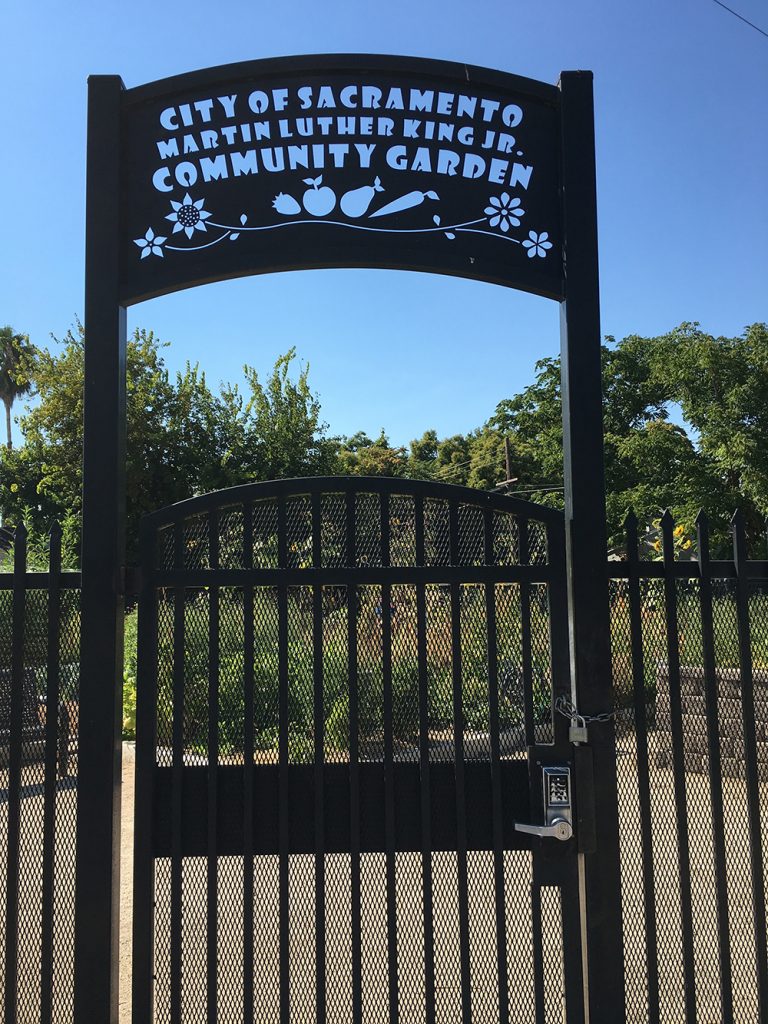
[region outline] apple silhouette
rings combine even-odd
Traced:
[[[327,186],[320,187],[322,183],[322,175],[315,178],[304,179],[304,184],[312,186],[304,193],[302,201],[305,209],[309,214],[318,217],[327,216],[334,208],[336,204],[336,196],[333,190]]]

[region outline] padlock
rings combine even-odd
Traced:
[[[588,742],[588,733],[586,721],[580,716],[578,716],[573,719],[569,728],[569,742],[576,744],[584,744]]]

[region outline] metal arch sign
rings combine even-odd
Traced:
[[[75,929],[74,1021],[117,1021],[116,947],[119,887],[120,686],[122,675],[126,421],[126,306],[179,289],[251,274],[326,267],[377,267],[469,277],[542,295],[560,302],[569,629],[575,701],[584,714],[596,715],[612,702],[607,591],[592,73],[563,71],[558,87],[476,67],[412,58],[346,55],[285,58],[215,68],[126,90],[118,75],[89,78],[87,173],[80,708]],[[623,1021],[622,937],[615,757],[611,727],[604,726],[590,744],[594,840],[584,852],[581,927],[586,939],[585,1005],[594,1024]]]
[[[168,79],[121,93],[121,154],[120,299],[125,305],[180,288],[260,272],[326,267],[374,267],[419,270],[480,279],[559,299],[563,297],[559,185],[559,89],[500,72],[428,60],[355,56],[276,59],[229,66]]]

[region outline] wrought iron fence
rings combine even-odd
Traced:
[[[631,1024],[670,1024],[730,1020],[750,1024],[768,1015],[768,960],[765,917],[768,828],[768,561],[748,560],[742,520],[733,519],[733,558],[711,559],[706,518],[698,519],[697,560],[676,560],[671,517],[663,517],[661,560],[641,561],[634,517],[626,523],[626,560],[609,562],[617,747],[627,1016]],[[52,530],[48,572],[28,572],[24,527],[13,535],[13,572],[0,573],[0,998],[8,1024],[73,1021],[75,845],[77,801],[77,738],[79,671],[79,573],[61,571],[59,530]]]
[[[609,563],[619,788],[620,836],[627,1014],[630,1024],[671,1024],[715,1021],[758,1022],[768,1014],[764,859],[768,842],[768,599],[768,562],[747,560],[744,525],[739,514],[733,520],[733,559],[711,560],[707,518],[698,517],[697,561],[675,561],[673,520],[667,513],[662,520],[662,559],[652,562],[639,560],[636,518],[626,520],[626,561]]]
[[[73,1020],[75,851],[78,770],[77,761],[79,666],[79,573],[61,571],[61,532],[57,526],[51,531],[48,572],[28,572],[26,529],[22,526],[15,530],[12,546],[13,572],[0,574],[0,900],[0,996],[6,1024],[64,1024]]]

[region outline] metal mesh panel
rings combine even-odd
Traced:
[[[348,557],[346,549],[346,500],[343,494],[323,494],[321,500],[321,538],[322,562],[323,566],[336,567],[348,565]]]
[[[304,495],[288,498],[286,505],[288,568],[304,568],[312,565],[312,523],[310,501],[308,496]]]
[[[183,568],[192,569],[208,568],[210,564],[209,557],[210,546],[209,523],[206,516],[200,515],[184,521],[183,526]]]
[[[163,597],[158,600],[157,617],[157,631],[158,643],[157,666],[157,762],[160,765],[170,765],[172,760],[173,713],[174,705],[173,683],[174,677],[174,612],[176,597]],[[183,604],[184,596],[183,590],[178,600]]]
[[[0,1002],[6,999],[6,972],[10,966],[16,985],[15,1005],[18,1022],[70,1022],[73,1018],[75,850],[76,840],[80,601],[78,590],[60,591],[59,630],[49,662],[48,642],[50,604],[47,590],[28,590],[23,601],[22,707],[21,764],[15,787],[10,771],[10,735],[13,592],[0,591],[0,713],[3,738],[0,742],[0,988]],[[8,964],[7,930],[9,923],[16,937],[16,957]],[[48,707],[53,706],[54,744],[47,748]],[[9,921],[11,892],[16,889],[16,916]],[[18,832],[12,830],[13,808],[17,808]]]
[[[756,955],[741,677],[739,669],[739,627],[734,583],[715,579],[712,585],[712,625],[708,628],[702,614],[707,599],[698,580],[676,582],[671,620],[662,580],[641,580],[638,585],[636,634],[632,634],[630,586],[624,581],[612,583],[612,628],[615,701],[621,712],[617,721],[622,893],[624,911],[625,983],[630,1021],[652,1021],[656,1005],[662,1024],[672,1024],[691,1012],[700,1020],[723,1020],[723,999],[733,1002],[733,1020],[753,1021],[758,1017]],[[761,633],[763,644],[766,625],[764,599],[757,589],[751,599],[752,646],[759,678]],[[707,705],[706,645],[714,656],[714,705]],[[716,762],[712,761],[708,729],[714,729]],[[638,716],[642,715],[648,726],[647,743]],[[760,805],[765,803],[765,782],[760,780]],[[689,865],[680,865],[680,843]],[[756,709],[761,683],[755,680]]]
[[[523,756],[526,740],[523,711],[525,686],[522,653],[522,622],[519,584],[502,584],[494,587],[495,595],[497,634],[497,651],[499,690],[499,707],[501,750],[502,757]]]
[[[548,550],[546,528],[543,523],[536,521],[529,521],[528,526],[528,563],[532,565],[537,565],[546,564],[548,560]]]
[[[467,760],[491,760],[487,627],[485,586],[464,585],[460,591],[460,623],[462,682],[462,708],[464,732],[464,755]]]
[[[426,631],[430,741],[430,759],[436,761],[451,761],[454,757],[453,728],[453,697],[450,593],[447,587],[431,586],[426,589],[426,610],[427,626]]]
[[[322,596],[323,627],[323,691],[324,713],[324,754],[326,761],[348,761],[349,752],[350,724],[349,720],[348,621],[349,613],[346,588],[342,587],[324,588]]]
[[[352,970],[351,883],[350,859],[347,855],[333,854],[325,856],[325,907],[327,936],[325,951],[325,973],[327,996],[327,1020],[352,1024]]]
[[[504,852],[503,859],[504,905],[506,928],[506,962],[508,997],[508,1011],[511,1024],[532,1024],[535,1020],[535,977],[533,932],[532,879],[532,861],[528,852]]]
[[[498,939],[494,914],[495,894],[493,855],[490,851],[471,851],[468,855],[468,881],[470,976],[472,1016],[473,1024],[497,1024],[499,1017],[499,986],[497,952]]]
[[[380,500],[378,495],[370,494],[358,494],[355,502],[356,534],[356,560],[358,566],[378,566],[382,565],[381,548],[381,539]]]
[[[33,1018],[40,1003],[40,974],[41,950],[43,867],[39,838],[43,831],[43,801],[39,798],[45,781],[44,744],[42,737],[35,736],[22,742],[22,797],[20,807],[19,874],[19,940],[17,964],[20,983],[18,991],[17,1008],[20,1019]],[[26,595],[25,629],[25,667],[29,666],[34,678],[30,691],[31,702],[24,707],[25,736],[38,722],[37,702],[44,688],[45,668],[43,663],[47,622],[47,595],[43,592],[31,592]]]
[[[274,856],[257,857],[254,869],[254,906],[255,910],[254,945],[254,1020],[270,1024],[276,1024],[280,1019],[280,989],[279,934],[280,928],[279,871],[278,858]]]
[[[277,537],[277,503],[273,498],[254,503],[252,511],[252,535],[253,557],[254,566],[258,568],[276,568],[278,564]]]
[[[390,564],[394,566],[411,566],[416,564],[415,541],[415,502],[413,497],[404,495],[391,495],[390,500],[390,521],[391,527],[390,550]]]
[[[461,974],[461,960],[459,926],[458,883],[457,856],[451,851],[432,854],[435,975],[436,1003],[436,1019],[441,1022],[461,1021],[462,1015],[460,978]]]
[[[220,592],[218,641],[219,647],[219,723],[218,727],[219,747],[219,763],[242,763],[244,739],[244,614],[242,590],[223,587]]]
[[[392,648],[393,730],[396,747],[395,757],[401,761],[418,761],[419,709],[418,649],[416,615],[416,587],[408,585],[399,585],[392,588]]]
[[[312,856],[290,856],[289,861],[289,893],[288,924],[290,940],[289,973],[290,1021],[302,1022],[316,1020],[316,958],[317,954],[315,904],[312,898],[315,886],[315,862]]]
[[[288,590],[288,730],[289,762],[294,763],[311,763],[313,759],[313,676],[314,658],[312,640],[312,593],[310,588],[296,587]]]
[[[520,536],[518,518],[510,514],[493,512],[493,537],[494,565],[516,565],[520,563]]]
[[[425,564],[433,566],[446,565],[450,564],[450,543],[449,510],[447,501],[427,499],[424,504]]]
[[[271,588],[255,588],[253,599],[254,639],[254,738],[255,749],[254,758],[257,763],[267,763],[276,761],[279,724],[278,693],[276,683],[278,672],[278,613],[276,592]]]
[[[358,682],[359,702],[359,733],[360,755],[362,760],[381,760],[383,756],[383,680],[381,667],[382,651],[381,628],[381,587],[361,587],[359,593],[359,601],[357,621]]]
[[[458,554],[457,564],[472,566],[484,564],[484,519],[482,510],[475,506],[460,505],[458,509]]]
[[[398,853],[396,857],[396,908],[398,941],[397,988],[400,1019],[417,1022],[425,1019],[425,980],[423,922],[424,912],[421,878],[422,858],[418,853]]]
[[[57,784],[55,798],[53,891],[54,895],[53,922],[53,945],[52,1018],[55,1024],[64,1024],[72,1019],[74,1007],[74,951],[75,855],[76,845],[79,706],[80,622],[80,591],[72,590],[61,594],[61,625],[59,638],[60,698],[64,701],[68,738],[65,748],[65,763],[59,769],[64,776]]]
[[[183,723],[184,741],[184,761],[186,765],[207,763],[207,740],[209,721],[208,688],[209,654],[209,592],[185,592],[184,601],[184,642],[181,654],[183,661],[184,699]]]
[[[6,994],[5,968],[6,964],[6,924],[7,910],[5,896],[7,891],[9,810],[8,748],[3,751],[2,769],[0,773],[0,784],[2,788],[0,795],[0,890],[3,898],[0,904],[0,993],[0,1000],[4,1006]],[[10,728],[10,673],[12,653],[12,595],[10,591],[2,591],[0,595],[0,621],[4,625],[0,632],[0,664],[3,670],[3,699],[2,704],[3,718],[7,720]]]
[[[219,565],[223,568],[240,568],[243,564],[244,522],[242,506],[238,506],[222,510],[219,516]]]
[[[154,936],[155,990],[155,1019],[158,1024],[168,1024],[171,1020],[170,980],[171,944],[171,867],[169,858],[161,858],[155,862],[155,884],[156,906]]]
[[[205,981],[207,969],[206,949],[208,932],[206,917],[207,894],[206,863],[203,858],[184,858],[182,865],[182,899],[181,978],[180,991],[181,1019],[192,1024],[202,1024],[207,1021],[208,1001]]]
[[[548,587],[541,584],[535,584],[530,587],[530,615],[532,678],[532,695],[534,707],[536,743],[544,744],[553,742],[552,703],[552,675],[549,628]]]
[[[540,890],[543,976],[544,1020],[549,1024],[566,1024],[563,934],[563,924],[560,889],[553,886],[543,886]]]

